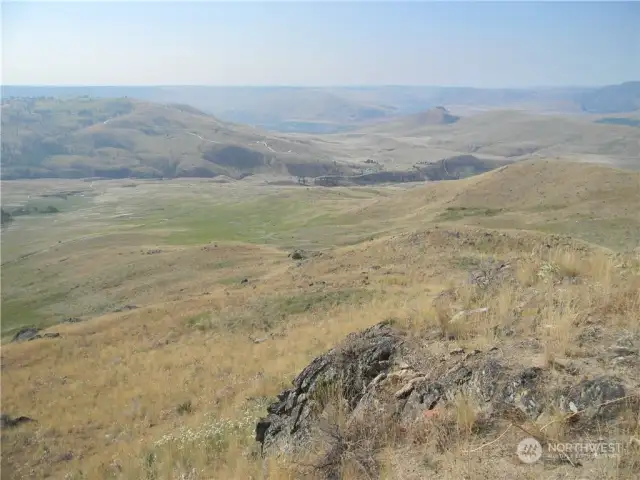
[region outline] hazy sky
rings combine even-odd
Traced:
[[[493,87],[560,85],[600,85],[640,79],[640,2],[539,3],[419,2],[231,2],[46,2],[2,1],[2,84],[83,84],[106,85],[115,84],[300,85],[405,84]]]

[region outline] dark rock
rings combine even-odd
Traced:
[[[442,399],[446,398],[446,387],[439,382],[429,383],[425,382],[424,384],[416,387],[411,394],[402,408],[402,417],[409,421],[412,421],[425,411],[434,409]]]
[[[445,374],[444,378],[446,378],[449,385],[454,386],[461,386],[467,384],[471,380],[473,372],[470,368],[465,365],[460,365],[451,370]]]
[[[534,419],[538,416],[544,406],[537,389],[541,379],[540,369],[529,368],[514,374],[506,367],[494,359],[484,358],[480,363],[456,366],[432,382],[424,381],[421,385],[417,385],[404,406],[403,414],[413,418],[421,411],[434,409],[440,401],[450,401],[459,393],[463,393],[475,399],[480,404],[490,404],[495,411],[518,409],[529,418]]]
[[[547,409],[581,413],[578,418],[609,420],[623,404],[625,389],[621,381],[612,377],[602,377],[585,381],[559,392],[548,388],[549,383],[560,381],[559,385],[572,385],[574,371],[569,365],[549,372],[536,367],[515,366],[503,359],[498,348],[483,352],[475,350],[469,354],[456,356],[429,353],[422,342],[401,334],[387,324],[378,324],[366,330],[349,335],[339,346],[312,360],[292,382],[292,387],[281,392],[267,408],[267,416],[256,423],[255,436],[265,454],[279,453],[292,454],[304,453],[317,440],[337,441],[331,430],[336,425],[326,424],[331,400],[343,402],[346,429],[342,434],[357,435],[348,441],[366,442],[372,439],[357,437],[360,421],[368,422],[366,427],[385,428],[388,420],[406,426],[418,418],[429,416],[428,411],[450,406],[459,394],[467,395],[479,408],[487,425],[498,419],[521,423],[538,419]],[[331,454],[339,445],[333,444],[326,455]],[[371,470],[372,479],[376,477],[375,471]]]
[[[299,249],[297,249],[288,255],[291,259],[296,260],[301,260],[306,258],[306,255],[304,251]]]
[[[12,417],[6,414],[0,414],[0,428],[11,428],[16,427],[21,424],[24,423],[34,422],[35,420],[25,416],[21,416],[16,418],[12,418]]]
[[[499,362],[493,359],[490,359],[480,368],[473,373],[470,387],[474,392],[476,396],[486,402],[488,402],[494,397],[498,383],[499,378],[504,374],[505,369]]]
[[[560,393],[558,401],[559,406],[564,412],[571,413],[582,412],[581,417],[588,420],[612,418],[623,405],[623,401],[616,401],[625,397],[626,393],[625,387],[621,381],[614,377],[603,376],[590,380],[584,380],[578,384]]]
[[[38,335],[38,329],[31,327],[23,327],[15,334],[12,340],[12,343],[16,343],[20,342],[27,341],[34,338]]]
[[[314,359],[293,381],[293,388],[283,391],[275,402],[267,407],[268,415],[256,424],[256,440],[263,444],[263,449],[276,449],[303,448],[307,443],[313,422],[323,410],[323,397],[334,386],[344,398],[351,410],[355,408],[365,393],[367,386],[381,373],[389,369],[391,360],[402,342],[398,334],[386,324],[378,324],[362,332],[349,335],[341,345]]]
[[[530,419],[538,418],[544,407],[541,394],[538,390],[538,386],[541,382],[542,370],[536,367],[532,367],[526,369],[511,377],[507,381],[498,400],[498,407],[507,408],[515,407],[523,412]]]
[[[475,285],[481,288],[487,288],[490,286],[501,283],[505,279],[506,279],[511,271],[511,268],[509,264],[490,258],[483,262],[475,269],[468,272],[468,283]]]
[[[62,323],[79,323],[83,321],[83,319],[76,317],[71,317],[62,321]]]
[[[293,381],[293,388],[283,391],[267,409],[268,415],[256,424],[256,441],[262,442],[264,451],[278,450],[293,453],[308,446],[310,434],[318,426],[324,407],[322,397],[328,386],[338,386],[348,409],[349,422],[356,418],[375,416],[389,407],[401,421],[411,421],[425,412],[454,399],[458,393],[464,393],[490,406],[492,411],[515,410],[527,418],[536,419],[544,406],[538,388],[542,378],[541,369],[531,368],[515,371],[479,351],[456,362],[442,373],[429,375],[402,367],[390,374],[393,365],[402,365],[402,355],[407,348],[400,334],[385,324],[380,324],[359,333],[352,334],[338,347],[314,359]]]
[[[262,443],[264,442],[266,433],[271,425],[271,421],[267,419],[261,419],[256,426],[256,430],[255,441]]]
[[[241,280],[240,284],[247,284],[249,282],[248,278],[243,278],[245,279]]]

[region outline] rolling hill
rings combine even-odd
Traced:
[[[430,183],[412,188],[381,187],[336,189],[276,187],[252,180],[215,185],[205,180],[83,182],[57,179],[5,182],[2,205],[46,196],[45,201],[82,191],[64,200],[59,213],[17,219],[2,234],[2,340],[17,342],[2,345],[3,473],[11,478],[174,478],[176,473],[186,478],[227,478],[312,478],[299,458],[282,457],[283,470],[266,470],[262,447],[254,441],[267,412],[291,411],[270,406],[301,370],[318,374],[312,400],[324,410],[291,418],[318,422],[318,430],[343,435],[360,450],[376,433],[385,443],[375,449],[394,454],[388,464],[412,467],[414,475],[402,470],[392,478],[471,478],[467,464],[487,478],[569,477],[597,472],[602,479],[637,478],[638,450],[620,460],[598,456],[571,463],[552,460],[539,466],[512,461],[514,446],[523,438],[512,422],[539,433],[555,419],[562,423],[561,436],[586,442],[600,435],[628,445],[637,430],[637,402],[613,411],[611,425],[579,417],[569,405],[558,415],[554,399],[568,391],[579,401],[604,390],[618,392],[608,404],[637,397],[640,306],[638,256],[616,251],[637,248],[640,235],[640,174],[601,166],[539,160],[518,162],[467,179]],[[365,391],[360,385],[343,391],[374,393],[372,415],[354,416],[347,400],[325,405],[327,375],[361,378],[353,359],[388,358],[381,337],[354,333],[380,323],[395,330],[403,355],[387,378],[377,372],[391,362],[381,359],[365,378],[383,380]],[[498,445],[506,460],[500,463],[449,455]],[[397,406],[423,395],[438,395],[420,406],[415,419]],[[443,396],[459,383],[487,397]],[[550,410],[523,418],[521,397]],[[318,358],[344,338],[367,349],[336,349]],[[345,417],[359,423],[354,430],[341,430]],[[599,396],[592,403],[594,413],[604,406]],[[513,408],[493,408],[505,398]],[[412,383],[434,376],[434,383]]]
[[[65,87],[6,85],[2,87],[2,97],[46,97],[69,98],[87,95],[100,98],[128,97],[151,102],[188,104],[226,121],[250,124],[275,131],[309,133],[333,133],[395,117],[417,113],[445,104],[453,113],[517,108],[535,112],[570,113],[623,113],[639,109],[640,82],[627,82],[599,88],[571,87],[512,89],[490,89],[462,87],[404,86],[321,87],[220,87],[198,86],[87,86]]]
[[[352,170],[343,163],[338,164],[330,155],[308,142],[270,134],[255,128],[223,122],[190,106],[173,104],[163,105],[128,99],[93,99],[88,96],[71,99],[10,99],[3,104],[2,127],[2,175],[4,179],[51,177],[71,178],[94,177],[118,178],[131,177],[149,178],[194,176],[209,177],[224,175],[235,178],[258,173],[303,176],[317,176],[332,173],[347,173]]]
[[[568,234],[580,239],[617,249],[633,249],[639,246],[640,228],[640,172],[613,168],[601,165],[545,160],[528,160],[509,164],[475,176],[452,182],[436,182],[414,188],[393,197],[381,199],[354,212],[354,217],[376,224],[382,219],[394,218],[394,228],[403,231],[416,225],[435,222],[477,226],[487,228],[504,228]]]
[[[580,96],[580,104],[583,111],[591,113],[599,113],[603,114],[610,113],[621,113],[632,112],[640,110],[640,80],[633,82],[627,82],[617,85],[606,86],[596,90],[586,92]]]
[[[468,153],[489,158],[519,160],[530,158],[556,158],[587,162],[605,163],[627,168],[640,168],[640,131],[632,126],[607,123],[596,123],[589,117],[550,115],[541,115],[511,110],[497,110],[461,118],[453,124],[440,125],[417,121],[415,115],[399,118],[369,126],[342,136],[369,135],[417,143],[437,151],[455,152],[459,154]]]
[[[640,131],[636,126],[597,122],[592,116],[539,115],[511,110],[491,111],[464,117],[454,115],[441,106],[373,124],[350,132],[319,135],[265,131],[252,126],[229,123],[186,104],[159,104],[125,98],[103,98],[81,97],[62,99],[43,97],[5,99],[2,118],[2,177],[6,180],[20,178],[121,178],[226,177],[240,179],[248,175],[264,174],[278,177],[343,178],[346,184],[362,184],[450,179],[481,173],[509,162],[538,158],[552,158],[640,169]],[[444,167],[430,166],[445,161]],[[445,173],[446,166],[454,169]]]

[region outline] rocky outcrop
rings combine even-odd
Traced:
[[[362,419],[375,422],[385,416],[397,424],[406,425],[452,405],[461,396],[467,398],[490,420],[505,419],[517,423],[540,420],[550,407],[571,416],[584,413],[586,419],[612,419],[626,396],[625,385],[616,377],[602,376],[577,382],[570,372],[551,371],[538,367],[506,361],[497,348],[469,351],[459,348],[430,355],[423,343],[408,337],[388,324],[378,324],[364,331],[350,335],[341,345],[316,358],[294,379],[292,388],[283,391],[267,410],[269,414],[256,424],[256,440],[261,443],[264,454],[284,453],[294,454],[311,446],[330,401],[325,393],[337,394],[344,404],[348,425]]]
[[[486,288],[492,285],[499,285],[503,282],[513,273],[511,266],[507,263],[488,258],[488,259],[482,262],[475,268],[468,272],[468,283],[482,288]]]
[[[40,334],[38,328],[28,327],[23,327],[15,334],[11,341],[13,343],[18,343],[26,341],[30,341],[43,338],[56,338],[60,337],[60,333],[56,332],[48,332]]]
[[[350,335],[342,345],[316,358],[294,379],[292,388],[279,393],[277,400],[267,408],[268,416],[260,420],[256,427],[256,440],[262,443],[264,450],[280,450],[290,452],[307,444],[312,427],[323,407],[324,395],[334,386],[339,385],[341,396],[347,400],[350,410],[354,410],[365,394],[367,387],[377,378],[390,369],[402,343],[402,337],[387,325],[379,324],[362,332]]]
[[[614,377],[602,376],[592,379],[587,379],[561,392],[558,397],[559,406],[562,411],[576,414],[580,411],[583,419],[590,421],[598,419],[609,419],[613,418],[623,405],[616,400],[626,397],[626,390],[621,380]]]
[[[23,327],[17,332],[12,339],[12,343],[17,343],[34,339],[38,334],[39,329],[31,327]]]

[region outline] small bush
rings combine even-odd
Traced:
[[[193,412],[193,406],[191,400],[188,400],[184,402],[180,404],[179,404],[176,410],[179,415],[190,414]]]

